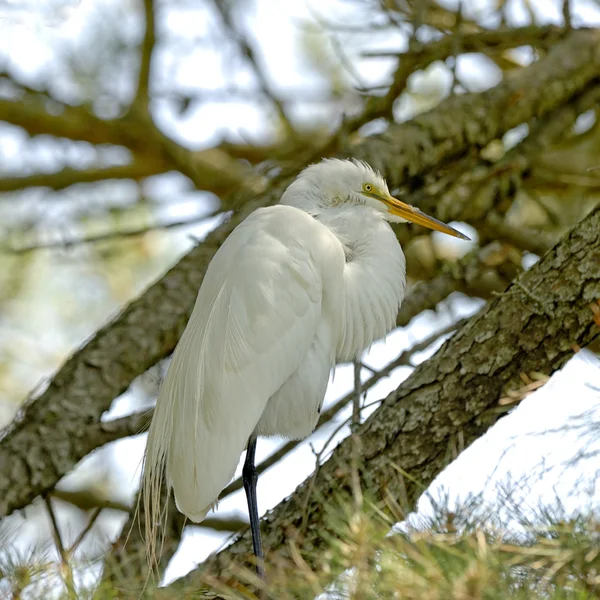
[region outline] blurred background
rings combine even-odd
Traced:
[[[261,194],[273,177],[343,148],[351,154],[352,143],[432,109],[449,96],[482,92],[545,56],[569,27],[600,27],[600,3],[592,0],[446,0],[297,0],[155,0],[0,0],[0,426],[8,426],[27,396],[44,387],[68,356],[231,215],[240,195]],[[365,389],[363,419],[454,331],[453,324],[477,311],[597,205],[600,194],[600,134],[597,90],[592,89],[553,121],[524,123],[479,150],[475,162],[466,155],[462,164],[411,183],[412,191],[425,189],[450,221],[474,239],[470,244],[416,231],[402,238],[411,283],[435,278],[481,249],[481,268],[449,288],[445,297],[367,352],[361,374]],[[505,507],[504,522],[510,528],[511,513],[502,490],[511,487],[513,500],[536,511],[542,505],[568,515],[598,509],[598,482],[600,374],[595,354],[579,354],[549,384],[546,377],[525,381],[522,392],[506,398],[503,407],[513,412],[464,453],[440,476],[418,507],[424,515],[432,512],[435,498],[453,506],[479,494],[488,506]],[[145,436],[143,415],[153,404],[168,358],[137,378],[102,418],[106,422],[137,415],[122,431],[81,461],[58,485],[48,501],[40,500],[0,521],[0,593],[11,599],[63,594],[67,548],[75,586],[83,597],[101,576],[104,557],[120,534],[135,503]],[[341,365],[331,383],[325,408],[337,408],[311,438],[282,454],[258,481],[259,505],[264,513],[291,493],[349,432],[350,400],[354,380],[353,365]],[[247,525],[243,491],[229,494],[203,527],[186,527],[165,560],[165,583],[185,574]],[[258,444],[259,463],[283,447],[285,442],[270,440]],[[470,197],[475,208],[460,214],[452,209],[457,198]],[[462,43],[483,32],[499,32],[496,42]],[[453,41],[445,48],[423,49],[445,37]],[[154,24],[152,36],[145,35],[147,21]],[[145,125],[148,113],[156,129]]]

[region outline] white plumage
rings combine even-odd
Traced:
[[[146,505],[146,525],[152,550],[160,515],[159,494],[164,474],[174,494],[178,509],[196,523],[203,519],[233,475],[250,437],[258,435],[298,439],[307,436],[316,425],[332,367],[338,362],[353,360],[368,346],[392,330],[405,289],[405,258],[388,221],[409,220],[462,237],[458,232],[391,197],[384,179],[367,165],[356,161],[325,160],[304,170],[285,192],[279,205],[257,210],[233,231],[211,261],[188,324],[177,347],[159,395],[149,434],[144,465],[144,501]]]

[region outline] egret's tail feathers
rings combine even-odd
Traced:
[[[231,436],[231,432],[237,430],[235,426],[228,427],[219,419],[215,419],[209,428],[201,416],[197,421],[188,418],[175,423],[178,433],[172,440],[168,457],[167,468],[169,484],[173,490],[177,508],[193,522],[200,523],[216,504],[220,493],[233,478],[246,442],[251,433],[242,432]]]
[[[165,406],[157,403],[150,428],[143,461],[143,472],[140,496],[143,500],[144,524],[146,537],[145,542],[148,562],[151,568],[158,568],[158,559],[161,554],[160,549],[164,540],[167,521],[168,504],[170,488],[165,483],[165,473],[171,434],[173,417],[171,411],[165,410]],[[157,540],[159,549],[157,553]]]
[[[191,361],[198,355],[194,352],[184,352],[175,358],[162,385],[149,432],[144,460],[143,491],[147,557],[151,565],[156,567],[167,521],[167,513],[170,490],[173,489],[176,505],[179,511],[195,523],[201,522],[216,503],[221,492],[233,477],[245,445],[255,426],[258,416],[246,420],[236,421],[235,414],[239,407],[223,405],[229,410],[208,411],[209,407],[219,406],[220,395],[197,384],[198,377],[191,365],[182,360]],[[187,350],[185,336],[180,343],[184,342],[182,349]]]
[[[174,493],[174,497],[177,508],[181,513],[186,515],[192,522],[197,523],[201,522],[205,519],[208,512],[217,506],[218,502],[214,502],[205,508],[200,510],[198,510],[196,506],[190,506],[180,501],[176,493]]]

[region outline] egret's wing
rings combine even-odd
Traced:
[[[322,275],[312,253],[318,245],[318,236],[323,234],[323,228],[307,214],[290,207],[278,206],[257,211],[232,233],[214,257],[208,269],[188,325],[174,353],[170,368],[161,388],[148,439],[145,467],[145,484],[155,497],[157,469],[166,464],[168,482],[173,488],[178,508],[195,522],[202,520],[234,473],[241,454],[269,399],[296,370],[314,339],[321,312],[323,289]]]

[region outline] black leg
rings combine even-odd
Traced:
[[[258,476],[255,465],[255,454],[257,441],[257,437],[252,437],[249,441],[244,465],[242,474],[244,487],[247,499],[252,536],[254,553],[256,558],[256,571],[259,578],[265,580],[264,559],[264,555],[262,545],[258,513],[256,488]]]

